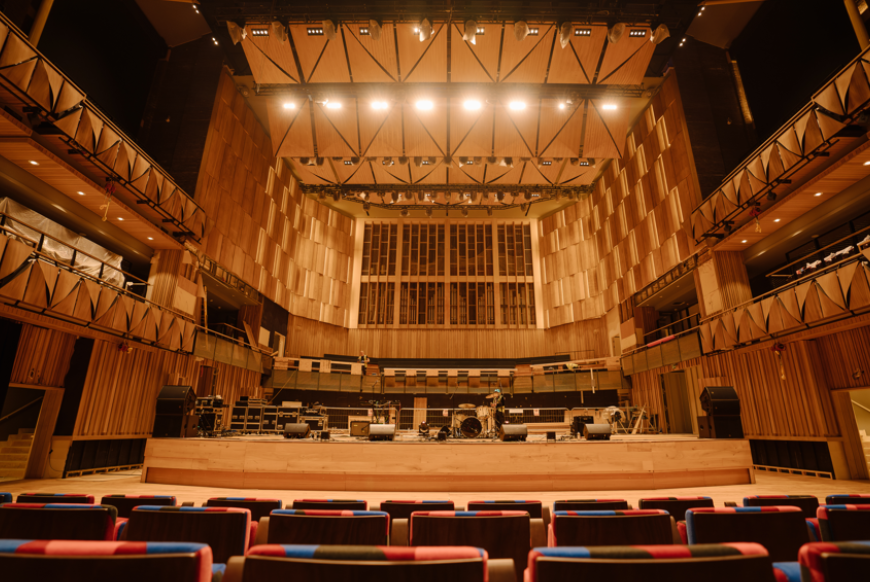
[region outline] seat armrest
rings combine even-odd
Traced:
[[[409,519],[396,519],[392,521],[391,528],[390,545],[395,546],[409,546]]]
[[[631,503],[627,503],[627,508],[630,510],[634,509],[632,504]]]
[[[193,507],[195,506],[195,502],[191,501],[186,501],[188,502],[184,502],[180,505],[183,507]]]
[[[222,582],[242,582],[245,558],[240,556],[234,556],[229,558],[222,580]]]
[[[681,535],[673,516],[670,516],[671,527],[672,533],[672,543],[676,545],[683,545],[684,543]]]
[[[542,507],[542,518],[544,522],[545,527],[549,525],[551,521],[551,515],[550,508],[547,504]]]
[[[487,562],[488,578],[489,582],[516,582],[516,575],[513,558],[505,559],[489,559]]]
[[[688,545],[687,525],[685,520],[680,520],[677,524],[678,533],[681,539],[681,545]]]
[[[818,518],[807,518],[806,521],[809,537],[812,542],[822,542],[820,527]]]
[[[270,517],[266,516],[261,518],[257,529],[255,538],[254,545],[258,545],[267,544],[268,542],[269,525]]]
[[[542,519],[534,518],[536,519],[530,519],[530,531],[531,535],[530,544],[530,548],[541,547],[547,547],[547,530]]]
[[[725,501],[724,504],[725,507],[737,507],[739,506],[736,502],[730,501]]]

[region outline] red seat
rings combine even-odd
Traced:
[[[73,504],[8,503],[0,506],[0,539],[43,539],[91,541],[109,541],[113,539],[117,510],[112,506]]]
[[[870,541],[855,541],[834,543],[829,542],[809,543],[802,546],[799,555],[799,562],[802,573],[802,579],[808,582],[849,582],[864,579],[870,571]]]
[[[409,519],[413,512],[422,510],[431,511],[452,511],[456,509],[453,501],[428,501],[430,500],[417,501],[387,500],[380,503],[379,510],[387,512],[390,516],[391,520],[400,519]]]
[[[555,511],[549,530],[548,546],[589,546],[674,544],[679,541],[674,521],[666,510],[599,510],[597,511]]]
[[[336,510],[360,510],[364,511],[368,509],[368,503],[364,500],[321,499],[302,499],[292,501],[292,509],[313,509]]]
[[[743,506],[748,507],[785,506],[792,506],[799,507],[807,518],[815,518],[819,504],[818,497],[811,495],[760,495],[758,496],[748,496],[743,498]]]
[[[668,511],[675,520],[684,520],[686,511],[698,507],[714,507],[713,499],[709,497],[696,497],[687,496],[683,497],[656,497],[639,499],[639,509],[659,509]]]
[[[613,510],[625,510],[630,509],[628,502],[622,499],[575,499],[573,500],[558,500],[554,502],[554,511]]]
[[[853,505],[870,505],[870,494],[834,494],[826,497],[826,505],[840,505],[844,504]]]
[[[117,509],[119,518],[129,518],[134,507],[144,505],[174,506],[178,504],[175,496],[157,495],[142,495],[138,496],[128,495],[109,495],[102,497],[101,504],[113,506]]]
[[[94,495],[67,493],[20,493],[16,499],[16,503],[53,503],[76,504],[82,504],[93,505],[95,501]]]
[[[268,516],[272,510],[278,509],[282,509],[282,500],[276,499],[247,498],[237,497],[217,497],[208,499],[203,505],[203,507],[231,507],[244,508],[250,510],[252,522],[258,522],[263,517]]]
[[[28,582],[50,580],[62,580],[66,582],[86,582],[114,580],[128,582],[210,582],[215,571],[210,548],[203,544],[121,542],[105,541],[88,541],[0,540],[0,568],[4,582]]]
[[[261,519],[257,540],[257,544],[315,544],[338,545],[387,545],[389,540],[390,526],[390,517],[386,512],[374,511],[328,510],[275,510],[267,517]]]
[[[830,542],[840,542],[870,539],[870,505],[826,505],[818,508],[817,513],[819,530],[821,541]]]

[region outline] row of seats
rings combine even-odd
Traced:
[[[232,557],[227,564],[216,564],[209,545],[192,543],[84,542],[68,541],[0,540],[0,569],[6,582],[58,579],[75,582],[106,580],[181,582],[270,582],[276,580],[403,582],[410,580],[417,582],[514,582],[514,568],[510,560],[492,559],[485,549],[467,546],[425,547],[288,545],[262,545],[254,548],[244,557]],[[730,582],[736,580],[762,582],[835,582],[865,579],[870,559],[870,542],[812,543],[802,546],[797,563],[773,563],[764,547],[754,543],[709,544],[692,546],[643,546],[532,548],[527,557],[528,566],[523,573],[523,582],[560,582],[564,580],[703,580],[707,582]]]

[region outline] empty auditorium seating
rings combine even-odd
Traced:
[[[117,513],[115,508],[110,506],[54,503],[50,504],[36,503],[6,503],[0,507],[0,539],[85,540],[113,540],[115,523]]]
[[[466,510],[471,511],[527,511],[531,518],[540,518],[544,520],[545,525],[550,523],[549,507],[544,507],[541,501],[531,500],[488,500],[486,501],[472,501],[468,502]]]
[[[288,510],[273,510],[269,517],[261,518],[256,544],[316,544],[339,545],[389,545],[390,519],[386,512],[376,511],[331,510],[306,510],[290,509]]]
[[[796,560],[801,545],[812,541],[806,521],[801,510],[792,506],[776,506],[772,507],[745,507],[703,508],[691,509],[686,512],[686,526],[689,545],[711,543],[744,542],[758,542],[765,547],[774,562],[788,562]]]
[[[675,520],[679,521],[685,519],[685,512],[689,509],[700,507],[714,507],[714,503],[711,497],[679,497],[660,497],[644,498],[639,500],[639,509],[659,509],[668,511]]]
[[[13,499],[12,494],[7,492],[0,492],[0,504],[5,503],[11,503]]]
[[[631,509],[630,505],[626,500],[616,499],[578,499],[574,500],[558,500],[554,502],[554,511],[613,510],[624,510]]]
[[[792,506],[799,507],[803,512],[805,517],[810,518],[816,517],[816,511],[819,506],[818,497],[811,495],[761,495],[757,496],[748,496],[743,498],[743,506],[748,507],[781,506]]]
[[[820,540],[827,542],[841,542],[857,540],[870,540],[870,505],[826,505],[818,508],[818,524]]]
[[[594,510],[590,511],[556,511],[549,529],[548,542],[549,547],[564,546],[652,545],[681,543],[674,520],[666,510]]]
[[[257,522],[263,517],[268,516],[272,510],[278,509],[282,509],[282,500],[276,499],[245,498],[239,497],[217,497],[208,499],[203,505],[203,507],[233,507],[244,508],[250,510],[252,521]]]
[[[253,547],[247,557],[230,559],[223,582],[269,582],[277,580],[305,580],[316,581],[349,580],[356,582],[461,582],[513,582],[515,574],[511,560],[489,560],[485,550],[472,547],[425,547],[347,546],[343,547],[327,546],[262,545]]]
[[[214,571],[220,571],[223,567],[213,564],[211,550],[207,545],[187,543],[152,543],[97,541],[66,541],[0,540],[0,569],[4,582],[28,582],[47,580],[62,580],[66,582],[89,582],[115,580],[127,582],[211,582]]]
[[[76,504],[84,504],[93,505],[95,500],[93,495],[79,494],[51,493],[20,493],[16,499],[16,503],[53,503]]]
[[[517,580],[521,580],[530,548],[545,543],[545,530],[542,518],[531,519],[527,511],[423,511],[413,513],[409,522],[397,519],[397,527],[393,529],[399,539],[394,540],[393,545],[430,546],[446,546],[465,545],[484,548],[491,559],[513,559]],[[402,529],[401,524],[408,528]]]
[[[839,505],[843,504],[856,505],[870,505],[870,494],[835,494],[826,496],[826,505]]]
[[[801,549],[799,555],[799,562],[803,580],[807,582],[841,582],[865,579],[870,571],[870,541],[854,541],[834,543],[826,542],[805,544]]]
[[[400,519],[409,519],[412,512],[424,510],[429,511],[452,511],[457,509],[453,501],[434,501],[430,500],[416,501],[388,500],[380,503],[379,510],[387,512],[390,516],[391,520]]]
[[[338,510],[359,510],[364,511],[368,509],[368,503],[364,500],[321,499],[303,499],[292,501],[292,509],[315,509]]]
[[[771,582],[775,580],[768,554],[761,545],[753,543],[728,543],[693,546],[619,546],[536,548],[530,552],[526,582],[564,582],[568,580],[608,581],[639,580],[672,581],[701,580],[705,582],[731,582],[739,580],[758,582]]]
[[[119,518],[129,518],[133,508],[137,506],[145,505],[174,506],[178,504],[175,496],[163,495],[142,495],[138,496],[130,495],[109,495],[102,497],[101,504],[113,506],[117,509]]]
[[[119,541],[166,542],[191,542],[208,544],[211,548],[214,562],[223,564],[232,556],[245,554],[256,531],[256,522],[250,522],[250,510],[239,508],[207,507],[180,507],[138,506],[132,512],[128,521],[120,527]]]

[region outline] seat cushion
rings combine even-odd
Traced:
[[[40,492],[38,493],[20,493],[15,500],[19,503],[62,503],[85,504],[91,505],[95,503],[94,495],[67,493],[50,493]]]
[[[114,539],[114,529],[117,512],[113,506],[54,503],[8,503],[0,506],[0,538],[73,540],[88,541],[110,541]]]
[[[368,506],[367,501],[363,500],[335,499],[301,499],[292,501],[292,509],[325,509],[348,510],[367,510]]]
[[[795,506],[801,508],[806,518],[812,518],[816,517],[816,511],[819,506],[818,497],[811,495],[760,495],[758,496],[748,496],[743,498],[743,505],[747,507],[764,506]]]
[[[12,494],[7,492],[0,492],[0,504],[5,503],[11,503],[13,500]]]
[[[304,509],[272,510],[269,526],[268,543],[295,544],[383,545],[387,543],[390,531],[390,517],[388,513],[380,511]]]
[[[870,494],[835,494],[826,496],[826,505],[839,505],[843,504],[854,505],[870,505]]]
[[[139,496],[127,495],[108,495],[102,497],[101,504],[113,506],[117,509],[119,517],[128,518],[134,507],[141,505],[149,505],[172,506],[177,505],[177,500],[175,496],[163,495],[143,495]]]
[[[687,532],[689,544],[738,542],[754,542],[764,545],[774,562],[786,562],[795,561],[801,545],[811,540],[803,513],[800,508],[792,506],[766,506],[757,507],[698,508],[686,511]]]
[[[799,555],[799,562],[804,580],[808,582],[826,582],[829,578],[829,574],[832,580],[859,580],[867,575],[867,569],[870,564],[870,541],[854,541],[852,542],[823,542],[809,543],[802,546]],[[843,559],[853,555],[855,560]],[[840,574],[836,579],[833,574]]]
[[[533,500],[488,500],[484,501],[469,501],[466,508],[470,511],[512,511],[523,510],[528,512],[531,518],[543,518],[543,505],[541,501]]]
[[[682,496],[678,497],[653,497],[640,499],[639,504],[639,509],[659,509],[666,510],[677,520],[684,520],[686,511],[690,509],[701,507],[714,507],[714,502],[712,498],[704,496]]]
[[[549,543],[553,546],[592,546],[673,544],[673,533],[671,517],[666,510],[608,510],[562,511],[554,512]]]
[[[204,505],[208,507],[235,507],[248,509],[251,513],[251,517],[252,521],[257,522],[263,517],[268,516],[271,511],[282,508],[283,504],[282,500],[278,499],[245,498],[239,497],[218,497],[216,498],[210,498]]]
[[[818,507],[817,514],[818,524],[821,541],[840,542],[845,541],[862,540],[870,538],[870,505],[826,505]]]
[[[380,510],[390,514],[391,519],[409,519],[413,512],[422,510],[451,511],[455,509],[455,505],[453,501],[445,500],[441,501],[433,500],[412,501],[396,500],[381,501]]]
[[[554,511],[589,510],[628,510],[629,506],[627,501],[622,499],[575,499],[573,500],[558,500],[554,502]]]

